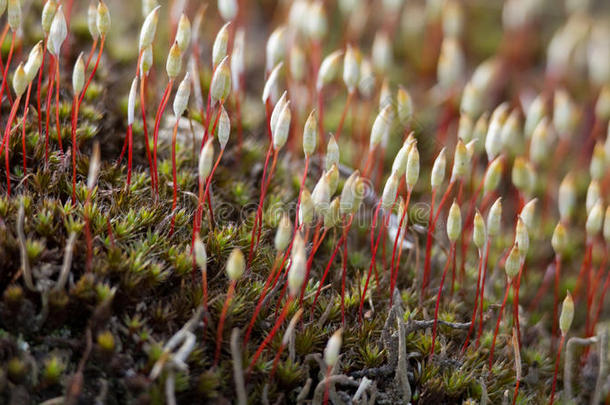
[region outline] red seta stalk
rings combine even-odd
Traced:
[[[247,376],[251,373],[256,362],[261,355],[265,348],[273,338],[279,328],[283,322],[288,312],[289,307],[294,297],[290,296],[285,303],[283,308],[273,327],[270,332],[258,348],[253,357],[247,371]]]
[[[443,285],[446,277],[450,262],[452,262],[452,259],[455,255],[455,243],[451,243],[449,252],[444,268],[441,279],[438,293],[435,308],[435,312],[433,328],[433,334],[430,355],[433,355],[435,350],[435,343],[437,331],[438,314],[440,302],[441,294],[442,296]]]
[[[61,132],[61,125],[59,117],[59,98],[60,88],[59,90],[60,82],[59,60],[60,59],[56,58],[55,69],[56,67],[55,84],[56,82],[55,101],[55,114],[57,131],[58,143],[60,151],[63,153],[62,141]]]
[[[158,135],[160,127],[160,121],[169,100],[169,96],[172,88],[174,80],[170,79],[167,85],[162,97],[156,114],[155,121],[154,131],[153,136],[153,152],[152,157],[153,169],[152,176],[154,176],[155,188],[155,195],[157,198],[159,191],[158,173],[157,162],[157,151]]]
[[[145,145],[146,155],[148,162],[150,171],[151,181],[151,186],[153,190],[156,189],[156,185],[155,180],[152,174],[153,172],[153,165],[151,155],[147,122],[146,105],[146,93],[147,75],[142,75],[140,85],[140,104],[142,116],[144,137],[145,137]]]
[[[15,42],[16,38],[16,31],[13,31],[12,34],[11,44],[5,67],[3,73],[2,84],[0,88],[0,99],[1,101],[5,90],[7,86],[6,80],[8,71],[11,61],[13,55]],[[2,43],[4,39],[5,38],[2,38]]]
[[[341,294],[341,305],[342,325],[345,325],[345,292],[347,265],[347,235],[352,224],[354,218],[354,214],[351,214],[346,226],[344,226],[343,237],[343,242],[344,246],[343,251],[342,277]]]
[[[347,113],[348,110],[354,93],[353,91],[349,91],[347,97],[337,129],[335,134],[335,138],[338,140],[342,130]]]
[[[398,269],[400,264],[400,260],[395,262],[396,253],[399,239],[399,236],[401,240],[403,236],[403,223],[405,218],[406,218],[410,201],[412,192],[411,189],[407,191],[407,197],[404,209],[397,229],[397,233],[394,242],[390,267],[391,271],[390,299],[390,307],[392,307],[393,301],[393,292],[397,281]],[[408,218],[406,223],[404,232],[406,232],[406,228],[408,224]],[[402,248],[402,242],[401,244],[401,250]]]
[[[262,307],[264,300],[273,280],[277,269],[277,272],[281,272],[281,267],[279,268],[277,267],[282,256],[281,253],[283,252],[278,252],[277,254],[270,272],[267,278],[251,319],[246,330],[243,343],[244,347],[247,345],[252,330],[255,322]]]
[[[477,281],[477,285],[474,304],[473,313],[471,317],[471,324],[468,331],[464,344],[462,347],[462,352],[463,354],[468,346],[470,336],[473,331],[476,320],[478,305],[479,296],[481,284],[481,279],[483,263],[483,252],[479,249],[478,255],[479,257],[478,274]]]
[[[555,257],[555,264],[554,287],[553,310],[552,324],[553,322],[552,331],[552,341],[554,341],[557,335],[558,319],[559,292],[560,282],[559,284],[560,277],[561,259],[560,255],[556,254]]]
[[[177,204],[177,186],[176,159],[176,145],[177,131],[180,117],[176,117],[176,121],[173,129],[172,140],[172,169],[173,187],[172,210],[172,218],[171,222],[169,235],[171,236],[173,234],[175,223],[175,211]]]
[[[216,340],[216,346],[213,366],[217,366],[220,358],[220,352],[222,340],[223,329],[224,323],[228,309],[230,303],[233,297],[235,290],[236,280],[232,280],[230,284],[224,304],[219,319]]]
[[[72,116],[71,125],[72,156],[72,172],[73,176],[72,181],[72,203],[76,205],[76,155],[77,151],[76,144],[76,132],[78,112],[79,108],[78,101],[78,96],[76,93],[73,98]]]
[[[511,280],[507,280],[507,284],[504,297],[502,303],[496,324],[493,337],[492,344],[490,351],[489,360],[489,369],[491,370],[493,362],[493,357],[495,346],[495,344],[500,325],[507,300],[509,293],[511,285]]]
[[[427,236],[426,247],[426,252],[424,270],[423,280],[422,285],[422,300],[424,296],[427,286],[429,279],[430,268],[431,262],[431,253],[432,237],[434,233],[438,219],[442,210],[442,208],[447,199],[450,194],[452,189],[455,184],[455,180],[452,180],[449,184],[446,191],[442,197],[433,220],[429,224]],[[433,190],[433,198],[435,193],[435,190]],[[432,209],[430,217],[432,219]]]
[[[317,301],[327,275],[336,255],[344,240],[343,235],[336,244],[331,256],[328,262],[322,277],[320,281],[319,286],[316,292],[312,307],[311,308],[311,316],[313,316]],[[313,250],[310,258],[313,258]]]
[[[90,84],[98,68],[101,57],[104,47],[106,36],[102,34],[100,42],[100,46],[94,67],[83,89],[79,98],[79,107],[82,102],[84,98]],[[88,66],[89,61],[88,61],[86,66]]]
[[[98,42],[98,38],[95,38],[93,42],[89,53],[85,64],[85,71],[87,70],[89,66],[93,56],[97,47]]]
[[[566,335],[562,334],[559,345],[556,358],[554,373],[552,387],[549,404],[552,405],[554,401],[554,397],[556,386],[558,372],[561,354],[565,340],[565,336]]]
[[[38,121],[38,125],[39,139],[43,138],[42,137],[42,125],[41,102],[41,97],[42,79],[45,62],[47,51],[47,38],[45,38],[44,43],[43,49],[42,62],[38,72],[37,95],[37,105]]]
[[[54,83],[55,70],[54,65],[57,59],[50,53],[49,73],[48,77],[47,92],[46,107],[46,122],[45,129],[46,127],[45,140],[45,163],[48,163],[48,150],[49,136],[50,134],[49,129],[50,125],[51,103],[52,97],[54,89],[53,83]]]
[[[22,121],[22,145],[23,165],[24,181],[27,181],[27,170],[26,153],[27,155],[26,146],[26,129],[25,125],[29,109],[29,104],[33,82],[32,80],[28,86],[25,100],[24,113]]]
[[[516,330],[516,334],[519,347],[521,347],[521,336],[520,332],[519,311],[519,295],[520,283],[521,279],[525,266],[525,260],[522,260],[517,278],[515,283],[514,294],[514,322]]]
[[[486,278],[487,274],[487,267],[488,259],[490,248],[490,242],[491,244],[490,238],[487,238],[486,244],[485,255],[483,260],[483,264],[481,286],[481,292],[479,302],[479,325],[475,347],[478,348],[480,343],[480,338],[482,334],[483,320],[484,295]]]
[[[5,162],[7,181],[7,194],[9,197],[11,192],[10,177],[10,163],[9,159],[10,139],[11,127],[16,115],[17,110],[21,99],[21,95],[18,95],[11,109],[9,117],[6,126],[3,141],[3,147],[6,147],[5,154]],[[0,147],[0,154],[2,151],[2,147]]]

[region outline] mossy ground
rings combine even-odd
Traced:
[[[134,63],[120,44],[108,46],[110,58],[106,59],[81,108],[77,134],[79,140],[77,202],[71,204],[71,146],[61,155],[52,124],[50,156],[45,164],[44,139],[39,138],[35,108],[26,119],[28,174],[23,176],[20,134],[11,138],[12,197],[0,196],[0,403],[37,403],[61,396],[79,403],[164,403],[164,374],[154,382],[147,379],[164,343],[187,322],[202,301],[201,274],[192,269],[190,250],[193,216],[196,206],[197,158],[189,141],[178,147],[179,204],[176,213],[176,231],[170,236],[172,184],[169,144],[161,144],[158,200],[152,197],[140,123],[135,122],[134,174],[130,188],[125,187],[126,163],[116,161],[123,143],[125,112],[114,92],[126,97],[125,73]],[[233,136],[213,181],[212,203],[216,220],[215,229],[205,217],[201,233],[208,253],[209,310],[194,331],[198,343],[188,359],[188,372],[178,373],[175,389],[179,403],[226,403],[235,397],[229,341],[230,329],[247,325],[274,259],[273,237],[281,208],[294,209],[303,164],[300,154],[282,153],[266,202],[261,244],[246,274],[239,282],[227,315],[219,367],[212,366],[217,324],[228,284],[223,266],[234,246],[248,252],[267,142],[260,120],[252,119],[244,129],[245,143],[239,152]],[[487,365],[492,333],[504,287],[504,274],[498,264],[512,240],[508,233],[493,242],[481,348],[460,353],[466,332],[441,325],[435,355],[430,358],[431,328],[415,328],[406,335],[409,377],[415,404],[456,403],[488,396],[490,403],[501,403],[508,390],[511,398],[515,380],[513,348],[510,343],[509,314],[501,327],[492,370]],[[346,375],[374,379],[378,403],[401,403],[402,393],[395,378],[397,342],[396,321],[387,321],[389,308],[389,275],[382,264],[390,258],[379,259],[379,284],[373,283],[363,322],[357,320],[360,291],[370,260],[368,225],[362,221],[350,233],[347,266],[346,325],[344,329],[340,371]],[[293,403],[308,377],[320,381],[320,367],[309,355],[322,352],[330,335],[341,326],[340,295],[341,258],[336,259],[329,277],[332,286],[324,289],[316,306],[310,314],[317,283],[339,235],[339,230],[330,233],[316,256],[309,285],[305,293],[303,322],[296,328],[294,363],[284,354],[272,381],[268,376],[283,333],[277,334],[249,377],[246,386],[251,404],[260,403],[265,395],[270,402]],[[527,308],[553,255],[550,246],[532,251],[528,260],[528,283],[522,286],[523,378],[517,404],[546,403],[554,359],[550,354],[549,319],[552,297],[544,297],[538,308]],[[433,278],[427,298],[420,300],[420,282],[427,217],[415,211],[412,237],[415,247],[403,253],[398,280],[405,322],[432,319],[439,274],[447,257],[442,224],[433,251]],[[465,322],[470,319],[476,282],[476,252],[468,252],[465,278],[452,295],[444,294],[439,318],[449,322]],[[472,24],[467,35],[474,60],[482,60],[497,47],[502,34],[494,26],[499,15],[473,8]],[[248,346],[242,349],[246,364],[273,324],[277,311],[277,290],[259,316]],[[90,207],[85,207],[87,170],[93,139],[102,143],[102,168]],[[24,204],[27,258],[34,274],[35,292],[24,285],[17,226],[19,205]],[[431,140],[440,117],[437,106],[417,112],[416,137]],[[340,87],[329,90],[326,128],[335,128],[345,99]],[[77,234],[68,281],[64,288],[55,288],[71,232]],[[420,72],[427,73],[415,40],[412,46],[397,49],[397,59],[421,66]],[[85,210],[90,210],[93,256],[90,272],[85,270],[86,252],[84,229]],[[421,141],[423,160],[422,178],[427,179],[436,143]],[[347,164],[360,158],[345,136],[341,142],[342,160]],[[578,267],[580,247],[575,241],[565,258],[565,268]],[[70,104],[65,100],[61,109],[63,139],[69,139]],[[412,200],[429,201],[428,182],[420,181]],[[321,173],[319,160],[315,160],[306,184],[311,190]],[[546,220],[535,237],[549,241],[553,228]],[[358,122],[349,114],[344,133],[359,132]],[[575,278],[567,270],[561,288],[574,286]],[[75,49],[88,43],[78,28]],[[584,387],[593,384],[595,372],[580,379]],[[427,95],[415,84],[414,98],[424,100]],[[200,75],[206,90],[210,76],[208,70]],[[356,104],[366,112],[368,100]],[[390,167],[393,156],[386,156],[385,168]],[[371,213],[370,200],[361,210]],[[298,308],[290,306],[288,320]],[[399,65],[393,75],[403,75]],[[397,150],[398,139],[388,149]],[[418,74],[410,69],[407,78]]]

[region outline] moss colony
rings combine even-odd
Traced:
[[[424,0],[249,1],[127,0],[0,0],[1,31],[0,236],[0,404],[479,404],[609,403],[607,290],[610,285],[610,132],[610,9],[607,1],[583,0]]]

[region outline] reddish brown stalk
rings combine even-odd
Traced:
[[[261,180],[261,189],[260,196],[254,223],[252,229],[250,246],[248,258],[248,267],[250,266],[252,259],[254,248],[255,238],[260,215],[262,214],[262,207],[264,200],[264,194],[263,194],[269,161],[271,155],[273,150],[273,146],[274,145],[270,144],[267,151],[265,162],[263,170],[263,174]]]
[[[313,315],[318,298],[327,276],[330,268],[338,251],[342,244],[344,240],[343,235],[336,244],[331,256],[328,262],[322,277],[320,281],[319,286],[316,292],[312,307],[311,308],[311,317]],[[313,258],[313,251],[312,253],[309,258]]]
[[[202,201],[201,200],[202,205],[207,199],[208,203],[210,216],[210,225],[214,230],[215,225],[213,211],[210,199],[210,192],[211,182],[214,174],[220,162],[224,152],[224,148],[221,149],[214,165],[211,172],[207,179]],[[200,208],[199,217],[201,220],[203,213],[202,206]]]
[[[562,334],[559,345],[556,358],[554,373],[552,387],[549,404],[552,405],[554,401],[554,397],[556,386],[558,371],[560,362],[561,354],[565,340],[565,336],[566,335]]]
[[[59,90],[60,82],[59,59],[58,60],[57,58],[55,66],[56,70],[55,81],[56,85],[55,98],[55,114],[57,131],[58,143],[60,151],[63,153],[62,141],[61,132],[61,123],[59,117],[59,102],[60,88]]]
[[[255,249],[258,249],[259,244],[262,230],[262,209],[271,180],[276,167],[278,155],[279,150],[275,149],[274,152],[271,167],[269,171],[264,190],[262,195],[261,204],[259,207],[260,211],[259,218],[259,225],[257,231],[257,236],[256,240]]]
[[[172,210],[172,217],[169,236],[173,234],[175,223],[175,211],[177,204],[177,186],[176,159],[176,145],[177,131],[179,123],[180,118],[176,116],[176,121],[173,129],[172,140],[172,169],[173,187]]]
[[[235,94],[235,109],[237,125],[237,137],[238,145],[237,152],[238,156],[241,156],[242,147],[243,143],[243,129],[241,109],[241,100],[239,94]]]
[[[87,71],[93,56],[97,47],[98,42],[98,38],[95,38],[93,42],[89,53],[85,64],[85,71]],[[138,65],[139,67],[139,62]]]
[[[431,198],[429,215],[428,222],[428,229],[426,241],[426,254],[425,259],[424,270],[422,276],[422,288],[420,296],[420,300],[423,300],[424,295],[427,282],[428,272],[429,274],[431,255],[430,256],[432,240],[433,233],[432,228],[434,220],[434,208],[437,188],[433,188]]]
[[[343,110],[335,135],[335,138],[338,140],[342,130],[347,113],[348,110],[354,93],[353,91],[349,91],[347,97]]]
[[[282,354],[285,348],[285,346],[282,341],[282,343],[274,359],[272,369],[269,377],[272,382],[278,365]]]
[[[578,299],[579,297],[580,290],[582,287],[583,279],[588,273],[588,269],[589,269],[592,252],[593,243],[588,241],[578,277],[574,294],[575,298]]]
[[[318,123],[319,127],[318,138],[318,143],[320,146],[319,151],[320,157],[323,151],[325,145],[324,138],[324,108],[322,88],[317,93],[318,115]]]
[[[44,43],[42,59],[42,62],[38,72],[37,95],[37,105],[38,121],[38,125],[39,139],[43,138],[42,137],[42,125],[41,102],[41,97],[42,79],[46,56],[47,52],[47,48],[46,46],[47,42],[47,38],[45,38]]]
[[[479,324],[476,342],[475,347],[478,348],[480,343],[480,338],[482,334],[483,320],[484,295],[486,278],[487,274],[487,266],[490,247],[491,242],[488,237],[486,241],[485,255],[483,261],[482,275],[481,286],[481,290],[479,302]]]
[[[57,59],[50,53],[51,61],[50,59],[49,69],[47,89],[46,110],[46,120],[45,149],[45,163],[49,162],[48,161],[48,146],[50,133],[49,132],[50,122],[51,106],[51,102],[54,89],[53,83],[54,83],[55,70],[54,65]]]
[[[151,155],[147,123],[146,104],[146,99],[145,95],[146,89],[146,83],[147,75],[142,75],[141,79],[140,88],[140,103],[142,116],[144,137],[145,137],[145,145],[146,155],[150,169],[151,185],[152,189],[156,189],[156,185],[155,180],[153,176],[153,165]]]
[[[393,246],[393,248],[390,268],[391,270],[390,300],[390,307],[392,307],[393,301],[393,293],[396,283],[399,265],[401,261],[395,262],[396,253],[399,239],[402,235],[403,223],[408,211],[412,190],[407,190],[407,197],[406,202],[397,230]],[[404,232],[406,232],[406,228],[408,225],[408,219],[406,224]],[[401,247],[402,250],[402,244]]]
[[[283,308],[273,327],[270,332],[258,348],[253,357],[247,371],[248,376],[252,371],[256,362],[266,347],[272,339],[283,322],[288,312],[289,307],[294,297],[290,296],[285,303]]]
[[[1,101],[5,90],[7,86],[6,80],[9,67],[10,67],[11,60],[13,55],[15,42],[16,38],[16,31],[13,31],[12,34],[11,45],[9,51],[9,53],[7,59],[6,64],[4,67],[2,82],[2,84],[0,90],[0,99]]]
[[[26,129],[25,127],[27,115],[28,115],[30,98],[33,81],[28,85],[25,101],[24,112],[22,122],[22,147],[23,163],[23,167],[24,181],[27,181],[27,172],[26,153],[27,155],[26,146]]]
[[[105,34],[101,36],[100,46],[94,67],[83,89],[79,98],[79,107],[82,102],[84,98],[90,84],[98,68],[102,53],[104,48],[105,40],[106,39]]]
[[[372,253],[372,257],[367,276],[361,296],[360,300],[359,311],[359,318],[362,322],[363,308],[364,302],[366,295],[370,279],[373,269],[375,265],[376,257],[377,252],[384,228],[384,226],[386,219],[389,214],[384,214],[381,222],[380,227]],[[377,211],[379,210],[380,204],[379,202]]]
[[[477,285],[474,304],[473,313],[471,317],[471,324],[468,331],[464,344],[462,347],[462,352],[463,354],[468,346],[470,336],[474,329],[474,326],[476,322],[479,295],[481,283],[481,276],[483,264],[483,251],[479,249],[478,255],[479,257],[478,274],[477,281]]]
[[[455,183],[455,180],[452,180],[449,184],[445,192],[442,197],[433,220],[429,224],[427,236],[426,249],[425,263],[424,268],[424,273],[422,285],[422,300],[425,292],[429,279],[430,268],[431,260],[431,251],[432,239],[439,216],[442,211],[442,208],[448,197]],[[433,189],[433,198],[436,191]],[[432,213],[429,217],[432,218]]]
[[[79,107],[78,104],[78,95],[74,94],[72,106],[71,134],[72,148],[72,172],[73,176],[72,183],[72,201],[73,205],[76,204],[76,155],[77,151],[76,146],[76,131],[78,112]]]
[[[323,403],[323,405],[327,405],[329,400],[330,376],[332,368],[331,366],[327,366],[326,374],[325,381],[326,379],[325,387]]]
[[[435,350],[435,343],[437,331],[438,314],[443,287],[449,265],[452,260],[452,258],[455,254],[455,243],[451,242],[450,248],[448,256],[443,271],[436,302],[433,329],[432,343],[431,346],[430,355],[433,355]]]
[[[489,358],[489,369],[491,370],[493,362],[493,357],[495,346],[495,344],[500,325],[503,315],[504,309],[506,304],[510,289],[511,285],[511,281],[507,279],[507,284],[504,297],[502,303],[496,324],[493,337]]]
[[[217,366],[220,358],[220,352],[222,340],[224,322],[225,320],[229,305],[233,297],[235,289],[236,281],[232,280],[230,283],[226,298],[219,319],[216,340],[216,346],[213,366]]]
[[[10,163],[9,159],[10,139],[11,128],[13,121],[14,121],[21,97],[21,95],[18,95],[11,109],[9,117],[6,126],[3,141],[5,149],[5,162],[7,181],[7,194],[9,197],[11,192],[10,177]],[[0,154],[2,151],[2,147],[0,147]]]
[[[351,214],[349,220],[347,224],[344,228],[343,235],[343,242],[344,246],[343,251],[342,277],[341,296],[341,307],[342,321],[342,325],[345,325],[345,291],[346,279],[347,267],[346,269],[347,263],[347,234],[351,227],[354,216],[354,214]]]
[[[520,332],[519,311],[519,295],[520,283],[521,279],[525,266],[525,259],[523,259],[521,263],[518,275],[515,283],[514,294],[514,322],[516,330],[517,340],[520,348],[521,346],[521,336]]]
[[[2,31],[2,33],[0,36],[0,46],[2,46],[3,45],[7,35],[10,27],[7,20]],[[4,66],[1,54],[0,55],[0,71],[2,71],[4,70]]]
[[[158,191],[159,184],[158,179],[157,156],[158,136],[160,125],[161,118],[164,112],[168,102],[170,93],[173,86],[173,79],[169,79],[168,83],[164,92],[155,117],[155,123],[153,137],[153,152],[152,156],[153,170],[153,174],[156,188],[155,195],[158,196],[159,189]]]
[[[281,272],[281,268],[276,267],[279,263],[282,256],[282,252],[278,252],[275,257],[273,265],[264,285],[260,296],[251,319],[249,323],[245,333],[243,346],[245,347],[247,345],[252,330],[255,322],[262,307],[265,298],[269,290],[272,283],[277,269],[277,272]]]
[[[552,341],[555,341],[555,337],[557,336],[558,318],[559,289],[560,285],[559,280],[560,282],[560,275],[561,259],[560,255],[556,254],[555,257],[555,267],[554,288],[553,311],[552,324],[553,322],[552,331]]]
[[[518,379],[516,382],[516,384],[513,397],[512,405],[515,405],[518,394],[520,384],[520,380]]]
[[[592,324],[591,331],[593,331],[598,322],[603,306],[608,288],[610,285],[610,272],[608,272],[606,276],[605,281],[598,300],[598,304],[594,315]],[[599,268],[601,272],[606,261],[606,257]]]

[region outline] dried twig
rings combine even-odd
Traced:
[[[607,374],[608,361],[607,357],[608,335],[608,330],[604,329],[600,334],[600,338],[598,346],[599,348],[599,367],[598,376],[595,387],[595,390],[591,399],[591,405],[596,405],[601,403],[601,396],[602,398],[604,384],[606,380]]]
[[[23,275],[26,287],[31,291],[36,291],[33,281],[32,274],[27,253],[26,238],[25,239],[24,226],[25,211],[24,207],[23,202],[21,199],[18,213],[17,224],[17,233],[19,245]]]
[[[565,358],[564,369],[564,394],[565,400],[568,404],[573,401],[573,387],[572,383],[573,377],[573,363],[574,353],[576,346],[586,346],[594,344],[598,341],[598,336],[587,338],[572,337],[567,341]]]
[[[240,346],[239,328],[233,328],[231,335],[231,342],[230,344],[233,363],[233,368],[234,380],[236,389],[237,397],[237,405],[243,405],[247,404],[247,398],[244,379]]]

